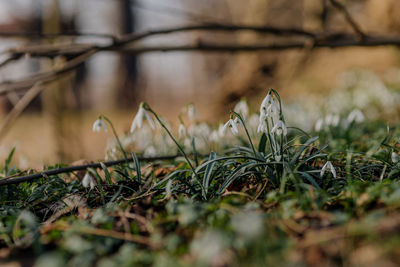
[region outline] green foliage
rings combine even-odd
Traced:
[[[170,160],[144,163],[132,151],[133,163],[125,161],[120,165],[111,168],[102,163],[101,169],[87,169],[97,183],[94,188],[84,188],[80,180],[83,174],[60,174],[28,182],[0,187],[0,248],[6,256],[0,256],[1,261],[21,260],[27,251],[36,266],[152,266],[233,266],[322,265],[356,265],[362,263],[359,257],[365,248],[374,257],[369,263],[377,266],[381,261],[394,263],[399,251],[400,192],[399,163],[394,161],[393,154],[398,152],[398,127],[387,128],[380,122],[363,122],[348,128],[332,127],[310,135],[296,128],[276,130],[277,120],[285,121],[279,95],[272,89],[269,94],[278,104],[276,116],[264,117],[265,129],[255,139],[247,125],[247,120],[234,111],[231,117],[245,131],[240,145],[204,155],[196,152],[195,138],[191,138],[191,148],[195,155],[189,155],[164,124],[168,133],[184,156]],[[1,170],[3,179],[20,172],[12,163],[13,149]],[[114,135],[122,152],[126,153],[118,137]],[[322,173],[327,162],[331,162],[334,170],[328,168]],[[148,105],[141,105],[155,115]]]

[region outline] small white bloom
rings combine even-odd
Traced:
[[[226,134],[228,127],[230,128],[232,133],[236,136],[239,133],[237,121],[233,119],[229,119],[223,126],[222,130],[220,130],[221,137],[222,136],[226,135]]]
[[[391,155],[391,159],[394,164],[398,163],[399,161],[399,156],[394,150]]]
[[[362,112],[358,109],[355,109],[348,115],[347,120],[349,124],[353,122],[360,123],[364,121],[365,119],[365,118]]]
[[[226,133],[225,132],[224,125],[221,123],[218,128],[218,133],[220,137],[223,137]]]
[[[107,128],[105,122],[100,118],[99,118],[93,123],[93,127],[92,128],[94,132],[100,132],[101,130],[102,127],[104,131],[107,131]]]
[[[275,161],[280,162],[282,158],[282,155],[276,155],[274,156],[275,160]]]
[[[279,120],[274,126],[271,131],[271,133],[276,133],[277,135],[281,135],[283,133],[284,136],[288,135],[287,134],[287,128],[285,124],[284,125],[283,121]]]
[[[336,172],[331,162],[329,161],[327,161],[324,166],[323,166],[321,170],[320,175],[322,178],[324,175],[325,171],[327,171],[327,170],[331,172],[334,178],[336,178]]]
[[[315,124],[315,131],[318,132],[322,130],[323,124],[324,123],[323,118],[322,120],[321,118],[317,120]]]
[[[154,146],[149,146],[144,150],[143,155],[146,157],[153,157],[157,155],[157,152]]]
[[[218,142],[219,140],[220,135],[219,134],[217,130],[213,130],[210,135],[209,140],[213,142]]]
[[[331,124],[333,127],[337,127],[339,125],[340,119],[339,115],[336,114],[332,116],[332,119]]]
[[[196,120],[195,119],[198,115],[198,113],[196,109],[195,108],[194,104],[190,103],[189,105],[188,103],[187,110],[188,118],[192,121]]]
[[[268,106],[266,114],[269,117],[277,117],[278,115],[279,109],[273,100],[272,99],[272,103]]]
[[[332,114],[328,114],[325,118],[325,122],[327,126],[331,126],[333,121],[333,116]]]
[[[134,132],[136,128],[141,128],[143,123],[143,118],[146,118],[150,126],[153,130],[155,129],[155,125],[153,120],[143,106],[143,102],[140,106],[138,111],[131,125],[130,132],[132,133]]]
[[[274,101],[271,95],[272,94],[268,94],[263,100],[261,105],[260,108],[260,114],[265,114],[263,115],[267,114],[267,112],[268,106],[274,103]]]
[[[95,187],[95,182],[93,177],[88,173],[87,172],[82,180],[82,186],[85,188],[91,187],[89,188],[92,189]]]
[[[266,116],[262,114],[260,114],[258,127],[257,130],[258,133],[264,132],[267,133],[267,127]]]
[[[182,123],[180,123],[178,131],[178,134],[179,138],[185,137],[187,135],[187,131],[185,125]]]
[[[234,108],[234,111],[239,114],[245,118],[249,115],[249,108],[246,101],[244,100],[242,100],[238,102]]]

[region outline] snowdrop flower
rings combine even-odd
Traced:
[[[323,177],[325,172],[326,170],[327,172],[327,170],[331,172],[334,178],[336,178],[336,172],[331,162],[329,161],[328,160],[322,168],[320,173],[320,177]]]
[[[315,131],[317,132],[321,131],[323,126],[324,120],[320,118],[320,119],[317,120],[315,124]]]
[[[149,146],[144,150],[143,155],[147,157],[152,157],[157,155],[157,152],[154,146]]]
[[[82,180],[82,186],[85,188],[91,187],[90,188],[92,191],[95,186],[95,182],[93,177],[88,173],[87,172]]]
[[[266,115],[269,117],[277,117],[278,115],[278,108],[276,104],[272,100],[272,103],[268,106]]]
[[[336,115],[332,115],[331,125],[335,127],[337,127],[339,124],[340,119],[339,115],[335,114]]]
[[[182,123],[180,123],[178,131],[178,134],[179,138],[185,137],[187,135],[187,131],[185,125]]]
[[[352,123],[353,121],[359,123],[363,122],[365,119],[365,118],[362,112],[358,109],[354,109],[348,116],[347,119],[348,123]]]
[[[266,116],[264,115],[260,115],[259,120],[259,124],[257,130],[258,133],[265,132],[263,133],[267,133],[268,129],[267,127]]]
[[[274,157],[275,161],[280,162],[282,158],[282,155],[274,155]]]
[[[261,105],[260,108],[260,114],[266,115],[267,113],[267,111],[268,107],[274,103],[274,101],[271,95],[272,94],[268,94],[263,100]]]
[[[234,110],[235,112],[239,114],[245,118],[249,115],[249,108],[246,101],[245,100],[241,100],[235,105]]]
[[[213,142],[218,142],[219,140],[220,135],[219,134],[217,130],[213,130],[210,135],[209,140]]]
[[[218,131],[219,137],[223,137],[225,134],[224,125],[222,124],[220,124],[218,128]]]
[[[335,127],[338,126],[339,122],[340,119],[338,115],[337,115],[330,114],[325,117],[325,122],[327,126],[331,126]]]
[[[187,105],[187,110],[188,118],[192,121],[194,121],[197,116],[198,116],[198,113],[196,109],[195,108],[194,104],[191,103]]]
[[[143,118],[145,117],[147,120],[150,126],[153,130],[155,129],[155,125],[153,120],[150,116],[149,114],[144,107],[145,103],[143,102],[142,102],[139,107],[139,109],[133,121],[131,126],[130,131],[132,133],[134,132],[136,128],[141,128],[143,123]]]
[[[284,125],[283,121],[279,120],[274,126],[271,131],[271,133],[276,133],[277,135],[281,135],[283,133],[284,136],[288,135],[287,134],[287,128],[285,124]]]
[[[225,123],[221,131],[220,132],[221,136],[224,136],[226,134],[228,127],[230,128],[232,132],[235,136],[239,133],[237,120],[235,120],[231,118]]]
[[[394,150],[391,155],[391,159],[394,164],[398,163],[399,161],[399,156]]]
[[[107,131],[107,128],[105,123],[101,118],[100,116],[93,124],[93,132],[100,132],[101,130],[102,127],[104,131]]]

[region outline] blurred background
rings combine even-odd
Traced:
[[[215,125],[221,120],[226,120],[228,112],[242,98],[246,98],[252,111],[256,111],[268,88],[276,88],[282,96],[290,122],[311,131],[316,120],[331,113],[341,114],[359,108],[369,119],[384,118],[392,123],[397,121],[400,83],[400,50],[394,46],[326,48],[312,48],[311,42],[309,47],[298,49],[233,52],[225,51],[156,51],[138,54],[104,51],[94,54],[72,71],[45,86],[41,92],[34,96],[22,113],[10,119],[10,114],[25,94],[26,90],[11,91],[0,96],[0,108],[2,124],[0,131],[0,160],[6,158],[12,147],[16,147],[16,160],[21,168],[34,167],[61,162],[67,163],[81,159],[96,160],[103,158],[107,142],[112,137],[110,132],[92,133],[92,124],[101,113],[112,119],[119,134],[127,133],[140,101],[146,101],[158,112],[176,125],[178,114],[187,103],[194,102],[201,118]],[[327,0],[184,0],[16,0],[12,1],[0,0],[0,67],[0,83],[4,85],[24,80],[35,74],[48,71],[73,59],[67,55],[36,57],[27,52],[21,57],[10,59],[10,49],[31,48],[53,45],[107,45],[120,36],[152,30],[210,23],[218,24],[264,26],[300,29],[316,33],[333,32],[353,34],[354,30],[346,19],[345,13]],[[400,31],[400,1],[394,0],[338,0],[367,35],[398,36]],[[141,46],[200,44],[207,41],[215,43],[233,43],[241,45],[283,42],[303,37],[265,35],[250,31],[221,32],[191,31],[152,36],[139,41]],[[41,34],[54,35],[50,38],[42,38]]]

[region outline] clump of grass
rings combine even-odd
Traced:
[[[150,127],[164,134],[163,139],[176,146],[172,153],[180,153],[168,160],[143,160],[140,154],[130,150],[105,116],[100,116],[93,126],[96,131],[111,127],[122,161],[112,167],[104,163],[83,172],[62,173],[34,180],[0,187],[0,240],[1,260],[20,260],[23,255],[38,266],[46,263],[55,266],[95,265],[104,266],[131,265],[147,266],[152,265],[174,266],[203,265],[209,266],[242,265],[313,264],[311,252],[321,251],[319,264],[334,265],[357,264],[356,256],[366,243],[373,248],[379,247],[383,240],[396,245],[400,239],[391,218],[397,218],[400,193],[397,127],[388,128],[376,123],[356,121],[343,128],[341,123],[320,129],[311,135],[297,128],[288,126],[279,94],[271,88],[262,102],[257,114],[249,115],[243,103],[229,114],[229,120],[217,129],[206,130],[205,125],[192,121],[192,130],[187,129],[181,116],[180,137],[176,137],[166,121],[147,104],[142,103],[131,128],[138,137],[143,130],[143,119],[148,120]],[[4,178],[23,173],[12,165],[13,150],[0,171]],[[398,255],[398,245],[388,246],[384,252],[376,252],[376,258],[383,257],[390,262],[390,255]],[[199,141],[196,127],[201,127],[202,134],[208,133],[210,144],[204,145],[204,140]],[[333,249],[327,237],[341,243],[339,248]],[[202,154],[205,147],[216,149]],[[94,183],[81,182],[84,177]],[[216,145],[219,139],[222,145]]]

